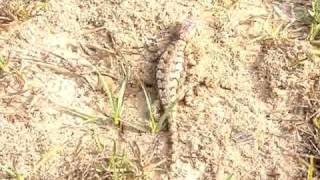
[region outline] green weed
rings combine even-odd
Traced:
[[[99,80],[102,84],[103,89],[108,98],[109,105],[112,111],[111,116],[113,122],[116,126],[120,126],[121,118],[122,113],[124,109],[124,95],[126,88],[127,82],[127,78],[123,78],[125,79],[123,80],[117,94],[114,93],[108,83],[104,81],[99,71],[98,73],[97,71]]]
[[[116,142],[114,139],[113,144],[113,148],[111,153],[106,162],[99,163],[96,167],[96,172],[100,174],[101,176],[105,177],[107,176],[114,180],[127,179],[152,179],[154,176],[154,172],[159,171],[163,171],[165,170],[159,167],[166,162],[166,159],[159,159],[154,157],[154,151],[150,153],[145,154],[141,154],[140,148],[138,146],[135,142],[129,144],[133,154],[133,158],[129,159],[127,154],[124,149],[120,151],[120,146],[118,147]]]
[[[314,40],[319,33],[320,31],[320,0],[312,0],[312,11],[309,11],[309,12],[313,19],[311,26],[311,28],[309,34],[309,40]]]
[[[114,141],[112,153],[111,154],[108,163],[108,171],[111,172],[112,176],[112,179],[115,180],[124,179],[129,176],[133,176],[134,174],[135,173],[131,170],[132,168],[131,164],[132,164],[128,158],[128,157],[124,152],[120,153],[118,151],[117,146],[115,141]]]
[[[42,2],[38,1],[30,3],[27,3],[21,0],[16,0],[18,1],[9,1],[6,6],[6,10],[8,14],[9,12],[11,17],[12,16],[15,20],[25,21],[37,15],[39,11],[40,12],[44,12],[48,10],[48,1],[44,1]]]
[[[270,16],[261,24],[263,24],[262,29],[264,32],[262,35],[257,37],[258,38],[253,39],[253,42],[256,41],[275,40],[273,41],[277,42],[288,39],[289,34],[288,29],[290,25],[290,23],[288,24],[283,23],[279,24],[276,24],[272,23],[271,18],[271,16]]]
[[[65,114],[69,114],[80,118],[84,120],[85,121],[89,122],[93,122],[99,120],[99,119],[103,119],[104,118],[93,115],[89,115],[78,111],[74,109],[69,108],[64,106],[60,106],[60,109],[58,110],[62,110],[60,111],[67,113]]]
[[[155,157],[155,153],[154,149],[151,149],[151,152],[149,153],[142,154],[139,147],[135,141],[132,143],[130,143],[130,147],[134,156],[134,160],[130,162],[134,162],[134,164],[132,164],[132,167],[136,167],[134,168],[135,172],[135,177],[139,177],[142,179],[153,179],[154,175],[155,172],[164,171],[162,172],[166,171],[160,166],[163,164],[168,160],[164,158],[160,160],[158,160],[160,159]]]
[[[60,146],[54,146],[56,147],[52,147],[49,151],[44,154],[40,160],[33,168],[32,172],[27,173],[29,174],[24,174],[20,173],[17,171],[11,168],[6,167],[8,166],[0,165],[0,170],[4,171],[9,177],[14,179],[17,180],[24,180],[29,178],[30,176],[31,178],[31,174],[35,172],[41,167],[44,165],[51,159],[57,155],[62,151],[62,147]]]
[[[233,178],[233,174],[232,174],[228,176],[226,180],[232,180]]]
[[[92,136],[93,136],[94,140],[98,150],[100,153],[104,151],[105,149],[105,144],[102,143],[98,135],[94,133]]]
[[[124,151],[119,151],[117,148],[116,142],[114,141],[113,149],[108,161],[108,165],[106,169],[111,175],[112,179],[116,180],[123,179],[150,179],[154,176],[154,172],[159,171],[163,171],[165,170],[159,167],[166,162],[166,158],[161,160],[154,158],[154,153],[148,154],[142,154],[136,142],[130,143],[130,147],[132,151],[134,158],[130,160],[127,155]],[[100,172],[104,172],[101,169]]]
[[[314,162],[314,158],[312,155],[310,158],[310,164],[308,166],[307,176],[307,180],[312,180],[313,178],[313,176],[315,168]]]
[[[49,151],[44,154],[43,155],[39,162],[34,166],[33,171],[33,172],[37,171],[40,167],[44,165],[51,159],[57,156],[61,151],[62,153],[63,147],[61,146],[55,146],[51,148],[50,147]]]
[[[171,113],[177,102],[177,100],[176,100],[170,104],[169,105],[167,108],[168,109],[164,109],[164,113],[158,118],[157,114],[157,110],[155,106],[152,102],[152,100],[150,96],[142,82],[138,77],[138,79],[139,83],[142,88],[146,100],[149,117],[149,127],[150,131],[154,134],[159,132],[162,130],[166,129],[166,128],[168,124],[167,119],[170,117]]]
[[[7,61],[3,56],[0,56],[0,72],[6,71],[8,62]]]
[[[142,87],[145,97],[147,105],[149,116],[149,127],[151,132],[154,133],[154,134],[159,132],[160,130],[159,119],[157,117],[157,111],[155,107],[155,106],[152,105],[152,101],[150,96],[142,82],[141,82],[139,78],[139,81],[141,87]]]
[[[12,170],[12,169],[5,166],[4,165],[0,165],[0,170],[4,171],[9,177],[14,179],[17,180],[25,180],[25,176],[24,175],[20,173],[15,170]]]

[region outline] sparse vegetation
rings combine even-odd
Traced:
[[[94,122],[100,119],[104,119],[104,117],[102,118],[97,116],[91,115],[86,114],[78,111],[77,110],[66,107],[60,107],[60,109],[61,111],[66,113],[80,118],[84,120],[85,121],[90,122]]]
[[[34,166],[33,171],[34,172],[35,172],[41,167],[42,167],[52,159],[56,157],[63,151],[63,147],[61,146],[54,146],[50,148],[47,152],[42,155],[42,157],[38,163]]]
[[[5,166],[1,165],[0,166],[0,171],[4,171],[9,177],[14,179],[17,180],[25,180],[25,176],[24,175],[20,173]]]
[[[157,110],[153,104],[152,105],[152,100],[150,96],[145,87],[141,81],[142,80],[139,80],[140,86],[141,86],[145,96],[147,106],[149,117],[149,127],[152,133],[158,133],[160,130],[159,119],[157,117]]]
[[[20,173],[17,171],[11,168],[6,167],[8,166],[0,165],[0,172],[3,171],[11,178],[13,178],[16,180],[23,180],[31,178],[31,176],[34,172],[35,174],[37,170],[45,165],[51,159],[55,157],[62,151],[62,147],[58,146],[54,147],[52,147],[49,151],[45,153],[39,162],[34,165],[32,172],[28,173],[29,174],[24,174]]]
[[[312,22],[310,31],[309,36],[309,40],[314,40],[319,33],[320,31],[320,1],[318,0],[312,0],[312,11],[310,11],[310,15],[312,16],[313,20]]]
[[[314,162],[314,158],[312,155],[310,158],[310,163],[308,167],[307,176],[307,180],[312,180],[313,178],[315,167]]]
[[[5,7],[5,11],[15,18],[16,19],[21,21],[25,21],[37,15],[37,13],[47,11],[48,9],[48,0],[42,1],[26,2],[22,0],[15,0],[13,1],[8,1],[8,2]]]
[[[295,18],[295,7],[305,10],[311,4],[292,1],[244,1],[224,0],[215,2],[178,0],[174,1],[140,0],[118,2],[97,0],[83,1],[45,0],[0,0],[0,65],[0,179],[9,178],[17,180],[42,179],[155,179],[155,175],[168,180],[173,173],[181,179],[211,179],[217,173],[221,179],[231,180],[264,177],[268,179],[315,179],[319,177],[319,132],[320,128],[319,105],[319,71],[320,67],[318,59],[310,60],[305,49],[309,48],[306,34],[316,52],[320,44],[320,0],[312,0],[312,23]],[[154,70],[159,56],[172,40],[176,40],[174,26],[187,18],[197,20],[197,34],[178,54],[192,64],[181,67],[177,65],[176,70],[186,69],[187,82],[176,82],[183,87],[191,80],[200,85],[190,89],[194,94],[195,106],[174,102],[167,107],[162,107],[158,101]],[[130,78],[130,74],[139,74],[139,78]],[[309,15],[304,11],[300,11],[302,16]],[[174,50],[167,55],[176,55]],[[293,61],[299,65],[291,66]],[[64,144],[59,147],[52,144]]]
[[[102,84],[103,89],[108,98],[109,107],[110,107],[112,112],[111,117],[113,122],[116,126],[120,126],[121,118],[122,113],[124,109],[124,95],[126,88],[127,84],[127,80],[125,77],[125,80],[124,78],[121,84],[117,94],[114,94],[107,82],[103,79],[100,73],[98,73],[99,79]]]
[[[149,128],[152,134],[153,133],[154,134],[166,129],[167,129],[168,125],[168,119],[173,110],[176,105],[177,101],[172,102],[167,108],[168,109],[163,109],[163,112],[159,118],[158,113],[159,113],[157,110],[155,104],[155,102],[153,102],[150,96],[145,87],[141,81],[142,80],[138,80],[140,85],[141,86],[144,93],[145,98],[147,106],[149,118]]]
[[[160,167],[167,159],[158,160],[155,158],[153,153],[144,155],[142,154],[138,145],[134,142],[129,144],[133,154],[133,158],[130,159],[125,149],[117,149],[117,142],[113,140],[113,148],[111,153],[106,164],[103,163],[98,165],[97,172],[101,174],[106,174],[110,173],[113,180],[117,180],[124,179],[152,179],[153,175],[156,171],[165,171]]]
[[[3,56],[0,56],[0,72],[6,71],[7,62]]]
[[[309,158],[309,163],[305,163],[307,168],[307,180],[311,180],[315,178],[319,178],[319,173],[318,160],[317,160],[320,154],[319,150],[318,148],[320,143],[319,139],[320,135],[319,133],[320,127],[320,122],[319,109],[320,105],[318,99],[319,101],[319,94],[320,90],[314,92],[309,95],[311,100],[310,103],[310,107],[312,114],[310,118],[312,120],[312,124],[314,127],[312,131],[309,136],[311,137],[309,150],[310,149],[311,150],[311,154]],[[312,18],[312,21],[308,38],[312,46],[311,54],[314,55],[313,59],[315,60],[320,57],[318,56],[320,55],[319,50],[319,45],[320,47],[319,41],[317,38],[319,34],[320,30],[320,1],[318,0],[311,0],[312,8],[309,12]]]
[[[270,17],[264,22],[263,28],[265,33],[266,34],[258,38],[260,40],[272,40],[276,42],[283,40],[289,39],[288,38],[288,26],[290,26],[290,24],[287,24],[287,25],[283,23],[281,24],[272,24]]]
[[[126,179],[131,176],[131,178],[135,175],[133,171],[133,168],[127,154],[126,155],[125,151],[118,150],[116,141],[113,141],[113,147],[110,155],[106,164],[105,165],[105,161],[97,166],[96,171],[100,174],[105,175],[106,173],[109,174],[110,172],[110,175],[113,180],[117,180]]]

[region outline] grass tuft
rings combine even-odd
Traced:
[[[101,140],[98,135],[94,133],[92,136],[93,136],[94,140],[98,150],[98,152],[102,153],[103,151],[104,153],[105,148],[105,144],[102,143]]]
[[[0,56],[0,72],[6,71],[8,62],[7,61],[3,56]]]
[[[50,147],[49,151],[44,154],[38,163],[34,166],[33,171],[37,171],[40,167],[44,165],[51,159],[57,156],[63,151],[63,147],[61,146],[55,146],[51,148]]]
[[[100,119],[101,119],[103,118],[93,115],[91,115],[80,112],[74,109],[69,108],[64,106],[60,106],[59,110],[60,110],[65,113],[78,117],[82,119],[87,122],[94,122]]]
[[[152,100],[150,95],[147,91],[141,80],[138,77],[138,80],[142,89],[144,93],[147,105],[148,112],[149,116],[149,128],[151,132],[151,133],[155,134],[167,128],[168,124],[168,122],[167,121],[177,102],[177,100],[176,100],[170,104],[169,105],[165,110],[164,108],[164,113],[158,119],[157,110]]]
[[[159,159],[154,157],[154,152],[145,154],[141,154],[140,148],[138,146],[135,142],[129,144],[133,154],[134,158],[129,159],[128,155],[126,151],[129,148],[121,149],[120,151],[120,147],[114,139],[113,142],[113,148],[107,160],[107,161],[99,163],[95,168],[100,177],[107,177],[114,180],[127,179],[151,179],[156,171],[163,171],[165,170],[159,167],[163,164],[168,160],[164,159],[159,160]]]
[[[307,180],[312,180],[313,179],[314,169],[315,169],[314,162],[314,158],[312,155],[310,158],[310,164],[308,166],[307,176]]]
[[[9,1],[6,6],[6,11],[12,15],[16,19],[21,21],[25,21],[37,15],[39,11],[40,12],[44,12],[48,10],[48,2],[47,0],[43,1],[37,1],[30,3],[25,2],[21,0],[17,0],[19,1]]]
[[[108,98],[109,105],[112,111],[111,116],[113,122],[116,126],[120,126],[121,118],[122,113],[124,109],[124,96],[126,88],[127,82],[127,78],[124,78],[124,79],[121,84],[117,94],[114,93],[108,83],[103,79],[101,74],[100,73],[99,71],[98,73],[97,71],[99,80],[102,84],[103,89]]]
[[[138,79],[138,80],[142,89],[144,93],[147,105],[148,112],[149,116],[149,126],[151,133],[155,134],[159,132],[160,131],[160,127],[159,120],[157,117],[157,111],[155,107],[152,103],[152,100],[149,93],[147,91],[145,87],[139,78]]]
[[[7,167],[3,165],[0,165],[0,170],[4,171],[10,178],[17,180],[25,180],[25,176],[24,175],[20,173],[15,170],[11,170],[13,169]]]
[[[311,26],[310,32],[309,35],[309,40],[314,40],[319,33],[320,31],[320,0],[312,0],[312,11],[309,11],[309,12],[313,19]]]
[[[32,172],[28,173],[29,174],[24,174],[18,172],[18,171],[11,169],[13,168],[7,168],[9,167],[0,164],[0,172],[1,170],[4,172],[12,179],[19,180],[23,180],[28,179],[31,175],[32,173],[36,172],[39,168],[43,166],[51,159],[58,155],[63,149],[61,146],[54,146],[56,147],[52,147],[49,151],[45,153],[38,163],[34,166]]]
[[[130,169],[132,169],[130,160],[129,160],[127,155],[124,152],[120,153],[118,152],[117,145],[115,141],[113,141],[113,149],[108,162],[108,171],[111,172],[113,180],[125,179],[129,176],[131,176],[135,173]]]

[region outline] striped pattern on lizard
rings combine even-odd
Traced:
[[[187,72],[188,61],[185,52],[188,42],[193,36],[195,32],[196,24],[189,20],[187,20],[181,23],[176,33],[176,39],[169,44],[164,52],[160,57],[157,67],[156,77],[158,89],[158,92],[163,111],[165,112],[170,108],[178,101],[182,100],[190,89],[185,87],[184,84],[186,80]],[[178,157],[176,157],[175,152],[175,148],[177,145],[178,139],[177,124],[175,116],[176,110],[176,106],[173,106],[173,108],[167,119],[167,122],[169,126],[169,132],[171,135],[168,139],[168,144],[169,148],[166,150],[167,155],[171,158],[171,162],[176,161]],[[172,163],[169,168],[172,170]]]

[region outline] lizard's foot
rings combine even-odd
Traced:
[[[195,107],[196,105],[194,98],[195,94],[193,88],[189,89],[185,94],[184,99],[184,104],[187,106],[191,107]]]

